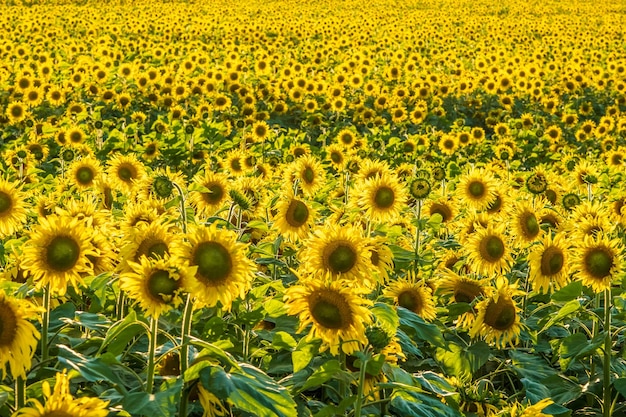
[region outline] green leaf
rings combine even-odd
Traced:
[[[623,396],[626,397],[626,378],[619,378],[615,380],[614,379],[613,384],[614,388]]]
[[[561,320],[580,309],[581,305],[580,301],[576,299],[568,302],[560,308],[556,314],[549,316],[549,319],[544,325],[540,331],[540,333],[546,330]]]
[[[279,331],[274,334],[272,341],[272,346],[278,349],[283,349],[290,350],[296,347],[297,343],[293,336],[286,332],[282,331]]]
[[[59,362],[72,368],[78,371],[84,379],[90,382],[97,382],[106,381],[125,391],[124,385],[118,374],[113,369],[110,364],[99,358],[88,358],[77,352],[63,345],[58,345],[59,354],[58,358]]]
[[[463,415],[460,412],[443,403],[437,399],[421,393],[412,391],[395,391],[391,397],[390,407],[394,415],[398,415],[406,417],[459,417]]]
[[[68,302],[60,305],[50,312],[50,317],[49,332],[56,332],[68,322],[73,321],[76,313],[75,307],[73,303]]]
[[[581,281],[574,281],[557,291],[552,294],[551,299],[557,302],[567,302],[573,300],[577,298],[581,295],[583,286]]]
[[[436,348],[435,358],[441,363],[443,368],[447,373],[455,376],[462,380],[469,380],[471,377],[471,369],[469,361],[463,356],[463,348],[459,345],[450,343],[446,349],[442,348]]]
[[[221,366],[215,365],[200,370],[200,379],[203,386],[211,388],[211,392],[223,401],[227,401],[235,408],[259,417],[271,417],[280,416],[291,417],[296,415],[296,403],[285,388],[277,384],[274,380],[258,369],[244,363],[239,363],[240,369],[228,374]]]
[[[76,320],[63,320],[66,322],[83,326],[90,330],[104,333],[110,326],[111,324],[110,320],[105,316],[101,314],[97,314],[85,312],[78,312],[76,315]]]
[[[343,371],[340,362],[334,359],[325,363],[317,369],[311,375],[304,384],[300,390],[305,391],[311,388],[318,387],[322,385],[330,380],[335,378],[335,376]]]
[[[400,327],[410,336],[417,340],[428,342],[434,346],[444,348],[446,346],[440,329],[436,325],[425,322],[422,318],[413,312],[402,307],[397,307],[397,310],[400,321]]]
[[[415,379],[418,381],[422,388],[440,396],[445,397],[446,403],[456,407],[461,396],[456,392],[456,388],[449,383],[443,376],[431,371],[426,371],[419,374],[415,375]]]
[[[158,393],[152,394],[145,392],[136,392],[126,395],[123,404],[124,410],[132,415],[141,415],[153,417],[167,417],[176,415],[178,409],[183,380],[179,379],[171,379],[162,384]]]
[[[372,314],[376,318],[377,322],[385,331],[391,335],[395,335],[399,324],[399,318],[396,309],[392,306],[388,304],[384,303],[377,302],[371,309]]]
[[[580,333],[576,333],[563,339],[559,348],[559,362],[563,371],[567,370],[574,361],[593,354],[604,342],[605,335],[603,331],[592,340],[588,340],[584,334]]]
[[[8,397],[8,392],[4,391],[3,391],[1,392],[0,393],[0,407],[4,406],[8,400],[9,396]]]
[[[346,415],[346,410],[354,403],[356,399],[356,395],[350,395],[342,400],[337,406],[330,404],[326,406],[314,415],[314,417],[330,417],[341,416]]]
[[[107,352],[117,355],[122,353],[131,339],[132,339],[145,329],[148,334],[149,330],[146,325],[137,319],[136,313],[133,309],[125,318],[125,319],[114,324],[107,332],[98,353],[103,352],[108,347]]]
[[[552,398],[555,403],[550,406],[550,414],[559,415],[565,413],[571,410],[558,404],[554,399],[550,391],[547,387],[540,383],[530,380],[526,378],[522,378],[521,381],[526,391],[526,396],[531,404],[535,404],[544,399],[548,398]]]
[[[540,382],[550,390],[551,397],[555,403],[563,405],[567,404],[579,398],[582,394],[582,387],[581,385],[562,375],[554,375],[543,380]]]
[[[540,381],[556,374],[556,370],[549,366],[545,360],[537,356],[514,350],[510,350],[509,355],[512,361],[511,366],[514,371],[522,378],[526,378],[530,380]]]
[[[313,358],[318,352],[322,341],[318,339],[310,340],[306,338],[302,338],[299,342],[296,348],[292,354],[293,369],[295,373],[305,368],[310,362]]]

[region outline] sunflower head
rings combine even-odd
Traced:
[[[6,376],[6,367],[9,366],[11,375],[15,379],[18,377],[26,378],[26,373],[31,367],[31,362],[40,334],[29,320],[40,318],[40,312],[36,307],[27,301],[18,299],[5,295],[4,291],[0,290],[0,374],[3,380]]]

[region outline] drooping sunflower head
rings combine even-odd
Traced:
[[[317,191],[325,184],[325,172],[320,161],[315,156],[307,155],[297,159],[293,164],[292,175],[293,179],[298,181],[298,185],[305,195],[310,196],[314,196]]]
[[[426,204],[422,205],[422,215],[426,217],[432,217],[433,215],[437,215],[441,216],[443,225],[451,224],[457,213],[457,207],[453,200],[442,196],[438,196],[433,198],[426,200]]]
[[[623,266],[622,253],[622,247],[619,239],[612,238],[604,234],[599,234],[596,236],[585,236],[583,240],[574,251],[574,263],[573,270],[577,271],[577,277],[582,281],[583,285],[590,287],[596,292],[601,292],[606,289],[610,288],[615,279],[620,275]]]
[[[18,184],[10,182],[0,178],[0,240],[18,231],[27,220],[26,213],[27,204],[25,195]]]
[[[400,278],[390,284],[384,292],[385,296],[393,300],[394,304],[411,311],[428,321],[434,320],[436,316],[435,304],[433,299],[432,290],[428,284],[411,271],[404,278]]]
[[[138,197],[141,200],[154,199],[161,202],[166,202],[171,200],[178,195],[176,186],[181,187],[185,182],[181,174],[177,172],[172,173],[168,166],[165,170],[158,170],[150,174],[145,176],[142,180],[137,183]]]
[[[330,225],[326,227],[321,227],[314,231],[302,250],[300,268],[310,271],[321,271],[329,274],[334,278],[341,278],[361,282],[366,285],[372,284],[369,275],[369,271],[372,267],[368,252],[361,232],[355,226],[346,226]]]
[[[372,322],[371,314],[367,308],[372,303],[364,297],[365,290],[354,287],[351,282],[343,280],[326,280],[323,273],[314,275],[287,289],[284,296],[288,315],[298,315],[300,322],[299,331],[303,331],[311,324],[311,328],[308,337],[322,339],[322,350],[329,349],[332,355],[337,355],[340,349],[347,354],[351,354],[367,344],[366,331],[366,326]]]
[[[389,274],[393,269],[393,254],[387,243],[387,239],[381,236],[371,237],[367,239],[367,244],[370,255],[370,259],[371,263],[374,268],[374,273],[378,275],[380,281],[385,282],[389,279]]]
[[[468,260],[467,264],[471,270],[484,275],[491,275],[495,272],[504,273],[510,268],[512,258],[509,244],[502,225],[490,225],[486,228],[478,231],[468,239],[468,243],[465,250]]]
[[[0,374],[4,380],[6,376],[7,364],[9,368],[11,376],[15,379],[18,377],[26,378],[26,373],[31,367],[31,361],[35,351],[40,334],[29,320],[38,319],[40,315],[38,309],[33,305],[27,301],[18,299],[5,295],[4,291],[0,290]]]
[[[190,292],[195,296],[197,306],[214,307],[219,301],[224,309],[229,310],[234,299],[245,296],[245,292],[250,288],[256,268],[254,264],[246,255],[247,245],[237,240],[237,234],[231,230],[219,229],[215,222],[210,226],[200,226],[192,228],[188,233],[188,243],[183,247],[182,255],[195,270],[195,274],[190,282]]]
[[[127,234],[123,238],[123,242],[120,251],[121,261],[119,267],[122,271],[130,271],[130,267],[129,262],[139,263],[142,257],[150,259],[164,258],[167,255],[171,255],[176,252],[180,244],[180,237],[178,233],[175,233],[172,227],[166,223],[154,222],[148,224],[138,223],[136,227],[126,229]]]

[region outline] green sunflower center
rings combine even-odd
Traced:
[[[293,227],[300,227],[306,223],[309,217],[309,210],[305,203],[299,200],[294,199],[290,203],[287,210],[285,217],[288,224]]]
[[[46,257],[47,265],[52,269],[56,271],[65,271],[69,270],[75,266],[80,256],[80,247],[76,241],[72,237],[66,236],[57,236],[49,243],[46,252]]]
[[[210,204],[214,205],[218,203],[223,199],[224,195],[224,188],[220,184],[214,183],[212,184],[206,185],[206,187],[209,191],[202,194],[205,201]]]
[[[604,278],[610,274],[610,271],[613,266],[613,256],[607,248],[601,247],[596,247],[587,252],[584,258],[584,264],[588,273],[595,278],[600,279]]]
[[[164,301],[173,295],[179,289],[180,285],[179,281],[176,280],[171,277],[168,271],[162,270],[156,270],[149,276],[147,286],[149,292],[153,298],[162,300]]]
[[[550,246],[544,250],[541,260],[541,271],[542,275],[547,276],[552,276],[559,273],[563,269],[564,263],[564,256],[563,251],[559,248],[555,246]]]
[[[484,323],[497,330],[501,331],[505,331],[511,328],[516,323],[516,312],[515,307],[512,301],[503,297],[499,297],[498,301],[496,302],[492,300],[487,307],[485,313]]]
[[[333,291],[321,291],[312,294],[309,298],[309,307],[311,314],[316,322],[323,327],[330,329],[347,329],[352,323],[353,319],[349,304],[341,294]]]
[[[538,235],[540,231],[540,227],[536,217],[533,213],[528,212],[523,214],[521,218],[521,227],[523,235],[527,239],[533,239]]]
[[[474,299],[483,294],[483,291],[480,285],[478,284],[465,281],[461,281],[455,284],[454,293],[454,298],[455,302],[468,303],[473,303]]]
[[[393,189],[387,186],[381,186],[376,190],[374,198],[374,202],[377,208],[386,209],[391,208],[395,200],[395,194]]]
[[[469,183],[467,188],[468,192],[472,198],[476,199],[480,199],[484,196],[486,192],[486,188],[484,184],[480,181],[473,181]]]
[[[329,269],[334,273],[345,273],[351,270],[357,264],[357,253],[354,247],[350,242],[344,241],[340,241],[329,244],[324,251],[325,267]]]
[[[501,259],[504,254],[505,250],[504,243],[500,237],[492,235],[489,235],[482,239],[480,246],[480,252],[483,259],[491,263],[496,262]]]
[[[489,203],[487,207],[487,211],[490,213],[494,213],[498,212],[501,208],[503,203],[502,198],[498,195],[496,195],[496,197],[493,202]]]
[[[148,237],[142,241],[137,250],[135,257],[136,262],[141,256],[145,256],[150,259],[155,259],[159,257],[163,258],[165,254],[169,254],[169,248],[166,242],[158,238],[154,237]]]
[[[13,200],[9,194],[5,192],[1,191],[0,192],[0,216],[4,215],[10,212],[10,211],[13,206]]]
[[[196,248],[193,254],[192,260],[193,264],[198,266],[197,276],[202,279],[208,284],[212,284],[217,285],[227,280],[233,270],[233,264],[231,255],[225,246],[217,242],[202,242]]]
[[[130,164],[121,164],[117,170],[118,176],[121,180],[125,182],[129,182],[136,177],[137,173],[135,167]]]
[[[302,174],[302,178],[307,184],[311,184],[313,183],[315,179],[315,175],[314,171],[311,167],[307,166],[303,171]]]
[[[412,311],[418,314],[420,313],[423,307],[423,301],[420,293],[416,290],[411,289],[407,289],[398,294],[397,299],[398,305],[402,307]]]
[[[76,172],[76,181],[81,184],[84,185],[90,185],[93,181],[95,176],[95,172],[90,167],[84,166],[79,168]]]
[[[171,197],[173,190],[174,186],[171,180],[164,176],[160,176],[155,178],[153,182],[153,190],[156,195],[160,198],[165,199]]]
[[[431,190],[430,184],[427,180],[423,179],[416,179],[411,183],[410,188],[410,192],[411,196],[417,199],[421,199],[426,198],[429,194]]]
[[[0,301],[0,348],[4,347],[9,346],[14,342],[17,330],[17,318],[15,312],[11,306],[5,301]]]

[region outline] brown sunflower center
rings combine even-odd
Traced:
[[[236,158],[230,162],[230,166],[231,168],[234,172],[238,172],[242,171],[242,165],[240,159]]]
[[[559,248],[555,246],[550,246],[544,250],[541,260],[541,271],[542,275],[547,276],[552,276],[559,273],[562,269],[564,265],[564,256],[563,251]]]
[[[216,183],[212,183],[204,186],[208,189],[208,192],[202,193],[203,198],[208,204],[215,205],[221,201],[225,193],[224,189],[221,185]]]
[[[62,410],[50,410],[52,411],[43,412],[45,413],[40,416],[45,417],[74,417],[74,415],[66,412]]]
[[[423,301],[420,293],[416,290],[408,289],[403,291],[398,294],[397,299],[398,305],[402,307],[412,311],[418,314],[420,313],[423,307]]]
[[[300,227],[306,223],[309,217],[309,211],[305,203],[299,200],[294,199],[290,203],[287,209],[286,213],[285,218],[288,224],[293,227]]]
[[[485,196],[486,192],[486,188],[484,183],[480,181],[476,180],[471,182],[468,185],[467,190],[470,196],[474,199],[480,199]]]
[[[76,176],[75,174],[76,181],[82,185],[89,185],[93,182],[95,175],[95,173],[92,168],[86,166],[82,166],[84,167],[80,167],[76,172]]]
[[[480,253],[482,258],[488,262],[492,263],[496,262],[502,258],[504,254],[505,250],[504,243],[500,237],[492,235],[488,235],[481,240],[480,245]]]
[[[449,206],[446,205],[441,203],[433,203],[430,209],[430,215],[436,214],[440,214],[442,217],[442,222],[446,222],[452,218],[452,211]]]
[[[538,235],[540,231],[540,227],[536,217],[533,213],[527,212],[522,214],[520,221],[522,233],[526,239],[533,239]]]
[[[354,247],[350,242],[341,240],[333,242],[327,245],[323,252],[323,257],[326,269],[330,269],[334,273],[345,273],[351,270],[357,264],[357,253]]]
[[[302,178],[307,184],[311,184],[314,182],[315,178],[315,174],[313,169],[309,166],[306,166],[302,173]]]
[[[209,285],[218,285],[226,281],[230,275],[233,269],[233,264],[231,255],[225,246],[217,242],[203,242],[198,245],[193,253],[192,264],[198,266],[197,276]]]
[[[75,266],[81,253],[79,244],[70,236],[57,236],[49,243],[46,252],[46,261],[48,266],[55,271],[61,271],[61,272],[69,270]]]
[[[344,296],[337,292],[329,290],[321,290],[311,294],[308,299],[310,312],[316,322],[323,327],[330,329],[346,329],[353,324],[353,315],[350,306]]]
[[[180,287],[180,283],[171,277],[168,271],[162,270],[156,270],[149,276],[147,286],[150,295],[155,299],[165,301],[171,297]]]
[[[455,285],[454,292],[454,298],[455,302],[472,303],[478,296],[483,295],[482,287],[478,284],[465,281],[460,281]]]
[[[134,260],[138,261],[141,256],[145,256],[150,259],[154,259],[158,257],[163,257],[165,254],[169,254],[169,248],[166,242],[156,237],[152,236],[147,238],[143,240],[137,249],[136,254]]]
[[[593,277],[597,279],[601,279],[611,274],[610,271],[613,266],[613,255],[606,247],[596,247],[589,250],[584,257],[584,263],[586,271]]]
[[[373,199],[375,204],[377,208],[386,209],[392,207],[395,200],[395,195],[394,191],[391,187],[385,186],[380,186],[376,191]]]
[[[137,177],[137,171],[136,167],[129,163],[123,163],[118,167],[117,172],[119,178],[124,182],[129,183]]]
[[[14,342],[17,331],[17,317],[12,307],[5,301],[0,301],[0,348],[3,347],[9,346]]]
[[[332,152],[330,155],[330,159],[331,159],[333,163],[338,164],[342,162],[343,161],[343,157],[341,153],[339,152]]]
[[[495,213],[499,211],[502,208],[503,202],[502,198],[498,195],[497,194],[493,202],[489,203],[487,207],[487,212],[491,213]]]
[[[4,216],[10,212],[13,206],[13,200],[9,194],[3,191],[0,191],[0,216]]]
[[[17,105],[16,105],[12,107],[11,108],[10,112],[12,117],[17,118],[15,119],[22,117],[23,113],[24,115],[24,110],[21,106]]]
[[[497,330],[501,331],[505,331],[511,328],[515,324],[516,318],[516,312],[515,307],[512,301],[504,297],[499,297],[498,301],[490,301],[486,309],[485,314],[484,323]]]

